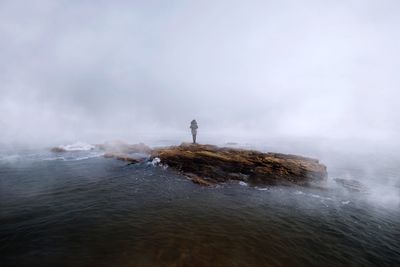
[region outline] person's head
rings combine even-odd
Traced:
[[[191,122],[191,124],[197,124],[196,120],[194,118]]]

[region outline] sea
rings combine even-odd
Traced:
[[[62,153],[52,153],[48,147],[31,149],[3,149],[0,154],[0,266],[175,266],[286,266],[400,266],[400,155],[397,150],[373,149],[366,152],[344,147],[318,145],[315,149],[311,143],[304,145],[288,144],[284,146],[265,144],[229,143],[228,146],[298,154],[317,158],[328,167],[329,179],[323,187],[276,186],[260,187],[251,186],[243,182],[231,182],[212,187],[203,187],[193,183],[167,166],[149,163],[131,164],[114,159],[104,158],[102,152],[85,142],[63,146],[69,151]],[[334,179],[341,179],[358,182],[356,187],[346,187]]]

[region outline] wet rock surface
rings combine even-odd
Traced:
[[[327,176],[327,170],[325,165],[320,164],[318,160],[300,156],[275,153],[264,153],[256,151],[230,148],[222,148],[211,145],[196,145],[183,143],[182,145],[151,150],[151,158],[159,158],[162,164],[166,164],[170,167],[180,172],[196,183],[203,185],[211,185],[233,180],[240,181],[255,185],[291,184],[304,185],[313,182],[321,182],[326,180]]]
[[[53,147],[52,149],[51,147],[51,152],[58,153],[67,152],[67,150],[61,147]]]

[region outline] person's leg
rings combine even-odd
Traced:
[[[196,142],[196,134],[194,134],[192,135],[193,139],[193,144],[197,143]]]

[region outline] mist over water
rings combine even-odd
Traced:
[[[174,1],[118,2],[98,1],[94,4],[90,2],[41,1],[40,5],[23,1],[0,1],[0,70],[0,111],[1,143],[40,145],[86,141],[92,143],[113,139],[142,140],[148,135],[175,136],[186,131],[188,123],[194,118],[198,119],[201,132],[214,136],[220,133],[234,138],[243,137],[264,138],[278,136],[363,140],[367,142],[398,144],[397,138],[400,123],[398,114],[399,58],[397,50],[400,39],[397,11],[399,2],[384,0],[378,4],[374,1],[282,1],[278,3],[262,1],[204,1],[198,2]]]
[[[181,266],[188,262],[195,266],[208,266],[209,261],[219,266],[319,266],[322,261],[337,266],[399,266],[400,211],[400,110],[398,104],[400,97],[400,57],[399,2],[394,0],[306,1],[156,1],[22,1],[0,0],[0,256],[0,264],[27,266],[34,264],[76,266],[110,266],[114,263],[124,266]],[[153,147],[179,144],[191,140],[189,125],[193,118],[199,123],[198,142],[227,146],[302,155],[318,159],[327,166],[329,177],[325,189],[305,188],[256,188],[241,184],[226,184],[214,189],[204,189],[167,170],[145,165],[129,165],[103,157],[92,145],[117,140],[132,143],[142,142]],[[351,192],[334,179],[357,180],[368,192]],[[49,152],[49,148],[61,145],[71,151],[61,155]],[[37,262],[46,256],[46,262]]]

